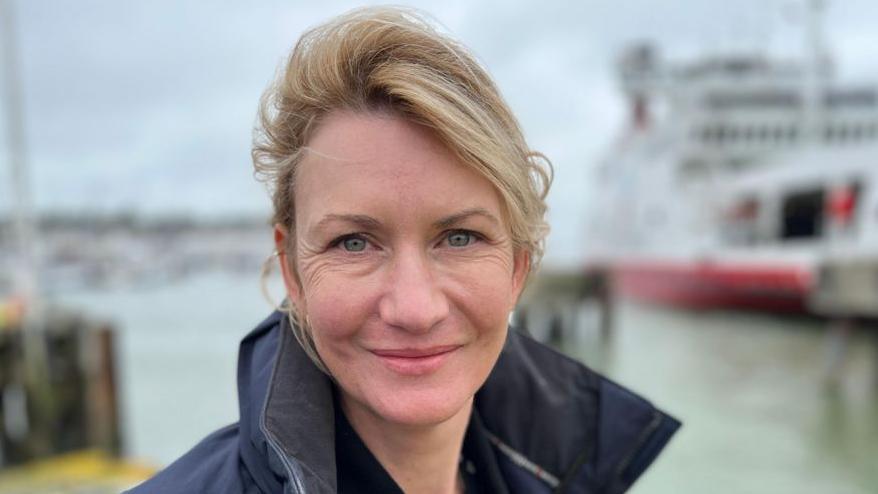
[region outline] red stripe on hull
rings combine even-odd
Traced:
[[[614,266],[610,269],[615,292],[623,297],[649,302],[688,308],[728,308],[793,313],[807,312],[807,301],[811,288],[811,275],[807,270],[796,268],[771,268],[759,266],[734,265],[655,263],[627,263]]]

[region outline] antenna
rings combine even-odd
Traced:
[[[820,137],[823,124],[823,111],[826,80],[829,67],[822,29],[823,14],[827,2],[823,0],[806,0],[806,28],[805,43],[806,63],[804,77],[805,84],[803,91],[804,108],[805,112],[803,135],[816,142]]]

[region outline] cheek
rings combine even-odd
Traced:
[[[476,266],[471,270],[456,275],[455,291],[457,294],[458,304],[466,313],[469,319],[475,322],[476,326],[484,330],[505,329],[509,314],[515,302],[512,284],[512,274],[505,264],[492,264]]]
[[[325,279],[320,284],[304,287],[306,306],[306,312],[315,342],[318,346],[328,350],[339,351],[344,349],[333,349],[333,346],[343,343],[356,336],[359,330],[366,322],[372,312],[371,308],[375,305],[372,292],[360,283],[329,279]]]

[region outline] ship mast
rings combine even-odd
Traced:
[[[25,363],[24,382],[7,384],[3,398],[6,406],[11,413],[6,416],[6,432],[11,439],[20,442],[27,440],[33,430],[29,410],[45,410],[51,397],[45,392],[32,395],[28,392],[29,383],[45,382],[48,374],[48,356],[45,340],[39,336],[45,321],[39,286],[37,246],[37,232],[33,212],[24,125],[24,114],[14,12],[12,0],[0,0],[0,27],[1,35],[5,118],[9,164],[11,177],[10,184],[13,201],[11,205],[17,251],[13,295],[21,298],[23,313],[21,322],[22,338],[22,351]],[[0,448],[0,458],[5,453]]]
[[[21,89],[20,67],[13,4],[11,0],[0,0],[0,30],[3,34],[2,42],[3,49],[5,117],[7,132],[8,155],[11,178],[12,213],[17,252],[16,275],[13,285],[25,302],[25,325],[41,312],[37,252],[37,235],[33,210],[24,127],[23,95]]]

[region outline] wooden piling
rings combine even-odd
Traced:
[[[23,331],[21,326],[8,325],[0,329],[0,437],[0,467],[18,464],[63,453],[86,449],[99,449],[113,455],[120,455],[122,448],[113,344],[114,332],[109,325],[97,325],[71,313],[55,312],[44,318],[44,325]]]

